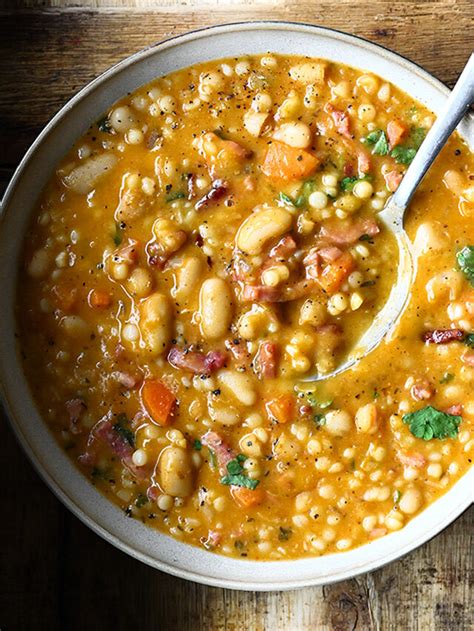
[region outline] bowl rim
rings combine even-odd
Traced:
[[[14,412],[15,407],[4,385],[4,379],[1,375],[3,368],[0,361],[0,393],[11,426],[22,448],[40,476],[64,505],[86,525],[108,542],[133,557],[155,568],[175,576],[211,586],[260,591],[278,591],[332,583],[354,577],[360,574],[377,569],[401,557],[436,536],[464,511],[474,500],[469,492],[474,478],[474,469],[470,469],[449,491],[431,505],[435,504],[461,485],[467,489],[457,493],[458,499],[456,505],[447,510],[441,521],[425,529],[419,537],[413,538],[386,557],[337,572],[328,576],[310,579],[273,581],[269,579],[253,582],[230,578],[219,578],[177,567],[173,564],[147,555],[103,527],[81,507],[76,499],[70,496],[42,462],[23,432]],[[302,32],[324,36],[363,48],[403,67],[426,83],[430,83],[446,96],[450,91],[444,84],[417,64],[383,46],[369,41],[361,37],[330,28],[302,22],[271,20],[255,20],[234,22],[200,28],[156,42],[119,61],[90,82],[69,99],[47,124],[28,149],[14,173],[5,192],[0,209],[0,228],[9,205],[21,182],[24,172],[43,141],[76,104],[90,96],[96,88],[115,75],[130,68],[150,56],[190,41],[195,41],[217,33],[230,34],[240,31],[256,31],[261,29],[289,31],[297,35]],[[250,561],[256,565],[279,566],[288,563],[297,563],[303,559],[277,561]],[[180,542],[183,546],[194,547]],[[347,553],[337,553],[338,557]],[[229,557],[221,557],[223,562]],[[91,483],[84,477],[86,484]],[[366,548],[367,544],[357,549]]]

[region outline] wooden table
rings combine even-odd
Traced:
[[[472,530],[474,510],[468,511],[434,540],[401,560],[375,572],[337,585],[283,593],[256,594],[205,587],[164,575],[126,556],[87,529],[58,502],[32,469],[2,417],[0,424],[1,464],[3,498],[0,631],[137,629],[168,631],[285,631],[371,629],[460,631],[474,628],[472,609]],[[4,186],[29,144],[48,120],[72,94],[114,62],[164,37],[210,23],[267,18],[310,22],[352,32],[389,47],[418,62],[448,84],[453,84],[469,53],[473,38],[471,0],[455,0],[418,2],[395,0],[350,1],[238,0],[226,4],[218,0],[164,0],[158,9],[152,0],[90,0],[77,9],[75,0],[2,0],[0,11],[0,39],[2,49],[0,107],[0,181]]]

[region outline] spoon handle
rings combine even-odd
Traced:
[[[393,203],[400,208],[406,208],[420,182],[451,134],[474,101],[474,53],[473,53],[460,76],[443,108],[419,149],[392,199]]]

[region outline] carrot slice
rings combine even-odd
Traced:
[[[346,279],[356,266],[353,258],[349,252],[344,252],[342,255],[330,264],[325,267],[320,277],[316,279],[323,290],[330,294],[336,293],[340,288]]]
[[[141,390],[141,394],[143,405],[153,421],[160,425],[164,426],[168,425],[172,422],[174,409],[176,402],[176,398],[172,392],[160,380],[146,380],[143,385]]]
[[[266,494],[264,490],[257,487],[256,489],[250,489],[245,487],[231,486],[231,494],[234,500],[240,507],[245,508],[251,508],[260,505],[264,501]]]
[[[110,306],[111,300],[110,296],[107,292],[95,289],[90,292],[88,297],[89,305],[94,308],[104,308]]]
[[[271,145],[269,145],[262,168],[262,172],[269,177],[273,179],[292,180],[302,179],[312,174],[321,163],[315,156],[304,150],[291,147],[283,143],[274,140]]]
[[[265,407],[270,420],[275,420],[279,423],[286,423],[294,419],[295,407],[295,396],[289,393],[279,396],[267,402]]]
[[[388,123],[387,128],[387,135],[389,142],[390,148],[393,149],[397,145],[404,139],[408,132],[408,127],[403,123],[397,120],[393,120]]]

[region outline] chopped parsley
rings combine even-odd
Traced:
[[[307,399],[310,406],[314,408],[316,407],[321,409],[325,409],[329,407],[333,402],[333,400],[332,399],[328,399],[321,401],[317,400],[314,394],[312,393],[307,393]]]
[[[399,145],[393,148],[390,155],[396,162],[400,164],[409,165],[413,160],[417,152],[415,148],[408,147],[404,147]]]
[[[295,200],[294,205],[299,208],[304,206],[308,203],[308,199],[311,193],[315,190],[316,182],[313,180],[306,180],[303,185],[301,191]]]
[[[467,333],[464,339],[464,342],[468,347],[473,348],[474,348],[474,333],[469,333],[468,335]]]
[[[324,426],[326,423],[326,416],[322,414],[315,414],[313,418],[314,421],[317,426],[320,427]]]
[[[366,135],[365,142],[373,146],[372,153],[374,154],[383,156],[388,154],[389,150],[389,146],[387,138],[385,132],[382,130],[375,130]]]
[[[106,116],[105,116],[97,122],[97,126],[100,131],[105,133],[109,133],[109,135],[112,131],[112,128],[108,117]]]
[[[363,181],[367,181],[373,178],[369,175],[365,175],[360,178],[356,176],[348,176],[343,178],[340,182],[340,187],[342,191],[347,192],[352,191],[356,183]]]
[[[113,425],[113,429],[127,442],[129,443],[131,447],[135,447],[135,436],[133,432],[130,428],[129,420],[125,414],[122,413],[117,416],[117,422]]]
[[[438,410],[430,405],[417,411],[403,416],[403,422],[409,425],[411,433],[416,437],[424,440],[451,438],[455,438],[458,433],[458,427],[462,420],[461,416],[449,414]]]
[[[285,528],[280,526],[279,531],[278,539],[281,541],[288,541],[291,536],[293,532],[291,528]]]
[[[255,480],[248,477],[246,472],[241,464],[246,460],[246,455],[240,454],[235,457],[236,458],[228,462],[226,467],[227,469],[227,475],[223,476],[220,481],[222,484],[230,486],[230,485],[248,488],[254,490],[259,483],[259,480]]]
[[[148,498],[144,494],[140,493],[135,501],[135,505],[137,508],[141,508],[142,507],[148,502]]]
[[[402,493],[398,490],[396,490],[393,495],[393,498],[394,504],[398,504],[401,498]]]
[[[467,245],[458,252],[456,256],[458,264],[460,268],[469,280],[470,284],[474,286],[474,245]]]
[[[185,198],[185,196],[184,192],[178,191],[175,192],[170,194],[166,197],[165,201],[168,203],[172,202],[176,200]]]
[[[291,197],[286,194],[282,192],[280,192],[279,195],[279,201],[292,206],[295,206],[295,203]]]
[[[215,452],[211,449],[209,447],[209,463],[211,468],[214,469],[216,468],[217,461],[216,460]]]
[[[115,227],[115,232],[113,236],[113,240],[116,246],[119,246],[122,242],[122,231],[119,223],[116,222]]]
[[[195,439],[193,444],[193,448],[197,451],[200,451],[202,448],[202,444],[200,440],[199,439]]]
[[[376,282],[375,280],[368,280],[361,283],[360,287],[368,287],[373,286],[377,283]]]
[[[444,384],[448,383],[454,379],[454,375],[452,373],[446,372],[445,372],[440,380],[439,384]]]

